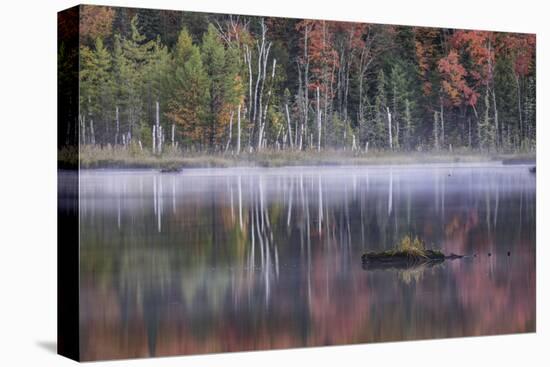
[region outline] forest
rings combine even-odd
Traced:
[[[80,6],[78,54],[70,53],[61,41],[58,58],[61,80],[65,63],[78,56],[79,102],[77,127],[61,133],[66,140],[76,139],[79,145],[105,150],[115,148],[141,150],[157,156],[169,151],[181,154],[255,154],[262,151],[344,151],[366,154],[370,152],[431,152],[534,153],[536,137],[536,35],[487,31],[432,28],[332,21],[200,13],[180,11],[87,6]]]

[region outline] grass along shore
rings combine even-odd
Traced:
[[[59,151],[59,159],[60,167],[74,167],[79,162],[81,168],[150,168],[155,169],[178,168],[239,167],[273,167],[296,166],[379,165],[388,165],[434,163],[468,163],[485,162],[526,163],[535,164],[535,153],[485,153],[467,150],[415,152],[394,152],[382,151],[356,152],[339,150],[307,151],[289,151],[265,150],[260,152],[244,153],[237,155],[229,153],[186,153],[169,148],[160,155],[156,155],[147,150],[134,147],[127,148],[115,147],[81,146],[78,154],[70,151]]]

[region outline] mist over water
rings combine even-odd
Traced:
[[[535,331],[535,176],[524,166],[482,165],[441,165],[377,167],[315,167],[235,169],[191,169],[178,173],[162,174],[155,171],[103,170],[82,171],[80,178],[80,264],[81,352],[85,360],[295,347],[525,332]],[[362,267],[361,256],[364,252],[390,249],[406,235],[418,236],[431,248],[474,257],[405,270],[369,270]]]

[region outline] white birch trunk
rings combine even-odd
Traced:
[[[157,142],[156,147],[157,145],[157,153],[161,154],[161,131],[160,124],[159,107],[159,103],[160,102],[156,101],[156,127],[157,137],[156,135]]]
[[[116,126],[115,139],[115,145],[119,144],[118,143],[119,129],[119,108],[120,107],[116,106],[115,113]]]
[[[237,154],[240,154],[241,144],[241,106],[239,103],[238,107],[237,116],[237,140],[237,146],[236,150]]]
[[[164,138],[163,138],[164,136],[162,126],[159,125],[157,130],[158,136],[158,146],[157,144],[158,153],[161,154],[162,150],[162,145]]]
[[[94,128],[93,119],[90,119],[90,136],[91,144],[94,145],[95,145],[95,137]]]
[[[152,134],[152,151],[154,155],[156,152],[156,125],[153,125]]]
[[[171,144],[174,149],[175,145],[175,125],[173,122],[171,132]]]
[[[288,106],[288,104],[285,104],[286,115],[287,119],[288,129],[288,134],[289,144],[291,148],[293,147],[292,132],[290,117]]]
[[[388,128],[389,142],[390,150],[393,150],[393,143],[392,132],[391,113],[389,107],[386,107],[387,111],[388,124]]]
[[[316,92],[317,112],[317,134],[318,132],[317,141],[317,149],[319,153],[321,149],[321,120],[320,99],[320,93],[319,88],[317,85]]]
[[[231,111],[230,118],[229,130],[227,143],[226,144],[225,152],[227,152],[231,144],[232,137],[232,133],[233,119],[234,111]]]
[[[440,112],[441,130],[441,136],[440,143],[441,147],[445,148],[445,132],[444,113],[444,109],[442,101],[440,101]]]

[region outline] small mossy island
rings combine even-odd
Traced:
[[[463,255],[457,255],[453,253],[446,255],[442,251],[431,249],[426,249],[424,242],[417,237],[413,238],[407,234],[394,249],[388,250],[381,252],[370,252],[362,255],[362,260],[364,267],[368,269],[387,268],[394,268],[401,269],[424,265],[434,265],[442,262],[446,259],[456,259],[464,257]]]

